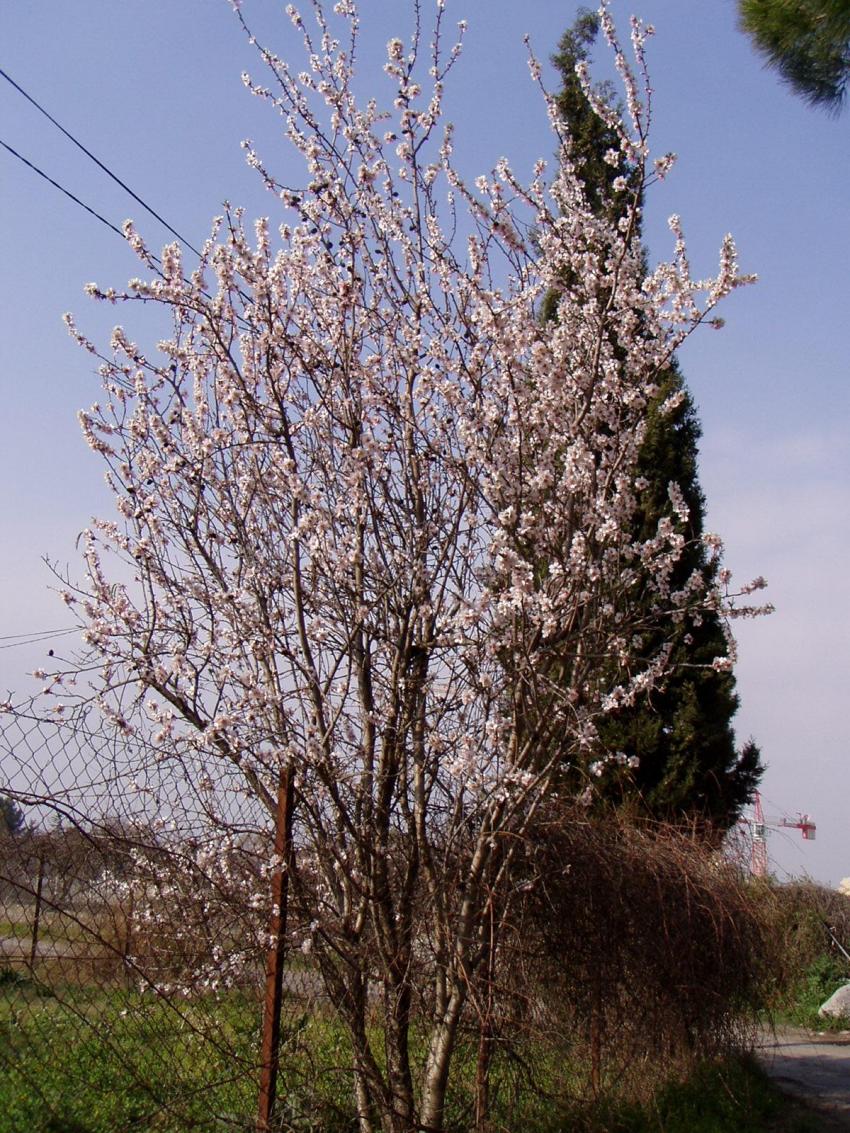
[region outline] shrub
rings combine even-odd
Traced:
[[[767,927],[743,877],[706,846],[674,829],[638,824],[620,815],[594,816],[549,812],[544,830],[529,849],[521,915],[501,947],[514,953],[508,964],[512,985],[503,999],[512,1006],[501,1018],[501,1048],[549,1049],[567,1052],[571,1065],[580,1071],[568,1089],[598,1097],[610,1089],[625,1096],[645,1097],[672,1073],[693,1068],[700,1062],[746,1046],[757,1018],[772,957]]]
[[[761,884],[753,892],[773,944],[773,965],[765,989],[765,1006],[778,1017],[803,1026],[826,1027],[842,1024],[821,1019],[817,1013],[819,1007],[837,988],[850,979],[850,963],[842,951],[850,952],[850,898],[837,891],[810,881],[799,881],[785,885]]]

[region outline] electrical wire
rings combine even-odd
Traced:
[[[0,139],[0,145],[16,158],[53,186],[124,240],[126,239],[123,232],[115,225],[100,214],[30,161],[6,142]]]
[[[116,234],[126,243],[126,237],[124,232],[62,185],[0,138],[0,145],[16,158],[24,164]],[[243,317],[236,315],[236,321],[242,329],[251,330],[251,324]],[[161,266],[162,260],[152,252],[146,253],[154,263]],[[238,288],[237,291],[242,298],[248,300],[244,290]],[[201,289],[201,293],[207,298],[211,298],[210,293],[205,289]],[[184,282],[189,282],[184,276]]]
[[[63,628],[40,631],[33,631],[29,633],[0,636],[0,650],[5,650],[13,648],[38,644],[79,632],[81,627],[67,627]]]
[[[4,71],[0,67],[0,75],[25,97],[65,135],[109,176],[191,251],[202,259],[202,254],[124,182],[55,120],[43,107]],[[0,139],[0,145],[12,155],[117,235],[126,243],[126,237],[123,231],[20,153],[8,143]],[[237,316],[237,324],[244,329],[251,330],[250,323],[241,316]],[[161,266],[161,259],[152,253],[147,253],[153,262]],[[239,295],[247,301],[248,297],[241,288],[237,288]],[[208,298],[212,298],[207,290],[201,288],[201,293]]]
[[[119,177],[101,161],[85,146],[56,120],[46,109],[5,71],[0,67],[0,76],[4,79],[25,98],[67,138],[151,215],[158,221],[187,248],[200,258],[202,254],[141,197],[136,193]]]

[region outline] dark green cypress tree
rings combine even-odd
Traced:
[[[24,813],[14,800],[5,795],[0,795],[0,833],[4,832],[11,835],[16,835],[22,831],[25,821]]]
[[[814,105],[819,105],[836,112],[843,106],[850,72],[850,0],[739,0],[739,13],[742,28],[750,37],[756,49],[793,89]]]
[[[733,674],[711,669],[711,661],[727,651],[720,617],[708,611],[696,624],[677,624],[671,616],[657,621],[655,639],[647,642],[651,652],[663,640],[673,640],[673,674],[663,689],[654,690],[634,706],[608,719],[599,733],[605,750],[638,757],[639,765],[629,776],[606,782],[602,797],[619,805],[629,804],[657,819],[703,823],[715,831],[729,829],[753,794],[763,771],[758,748],[751,740],[738,752],[731,722],[738,705]],[[675,360],[659,380],[660,390],[649,417],[647,435],[640,455],[639,472],[645,482],[635,520],[635,535],[644,540],[655,535],[659,518],[670,513],[669,482],[677,483],[690,510],[689,521],[679,526],[688,543],[672,580],[674,587],[681,587],[694,570],[711,570],[702,538],[706,503],[698,481],[698,443],[701,431],[693,403]],[[575,72],[576,63],[586,61],[599,30],[596,15],[583,9],[572,27],[565,34],[553,59],[562,79],[557,101],[571,138],[571,159],[585,185],[588,202],[595,211],[617,214],[623,207],[626,194],[639,191],[634,170],[604,161],[605,152],[618,149],[617,137],[593,109]],[[659,407],[674,393],[682,396],[677,409],[662,414]],[[625,177],[628,188],[619,194],[614,191],[614,178]],[[610,100],[611,91],[602,86],[599,93]],[[543,316],[554,317],[554,301]]]

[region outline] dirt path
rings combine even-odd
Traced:
[[[774,1033],[765,1031],[756,1051],[768,1074],[783,1091],[804,1101],[824,1114],[824,1130],[850,1132],[850,1032],[822,1034],[800,1030],[784,1029]]]

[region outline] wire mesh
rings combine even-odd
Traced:
[[[277,1099],[270,1122],[261,1119],[262,1082],[268,1080],[268,967],[281,900],[280,814],[232,766],[163,758],[150,744],[105,725],[94,713],[41,713],[24,707],[0,717],[0,1133],[113,1133],[117,1131],[254,1130],[338,1133],[385,1127],[375,1104],[360,1101],[356,1080],[365,1052],[376,1055],[370,1081],[385,1087],[392,1025],[405,990],[411,1074],[420,1079],[435,1026],[434,949],[427,893],[413,895],[420,905],[403,984],[364,924],[361,939],[333,920],[296,831],[281,994]],[[470,976],[454,1059],[444,1129],[546,1128],[556,1114],[568,1126],[578,1106],[594,1104],[609,1091],[640,1097],[667,1072],[745,1041],[769,958],[769,944],[740,875],[677,831],[649,830],[553,804],[523,845],[509,903],[503,890],[490,893],[481,961]]]
[[[202,767],[159,765],[130,737],[118,736],[85,716],[52,720],[29,710],[0,717],[0,1021],[1,1133],[56,1130],[97,1132],[125,1128],[167,1130],[257,1129],[265,968],[269,937],[273,821],[237,777],[212,780]],[[275,1129],[320,1127],[332,1107],[335,1052],[318,1067],[315,1054],[337,1038],[330,1009],[306,957],[298,953],[285,971],[280,1049],[284,1062]],[[321,1041],[304,1042],[307,1030],[322,1032]]]

